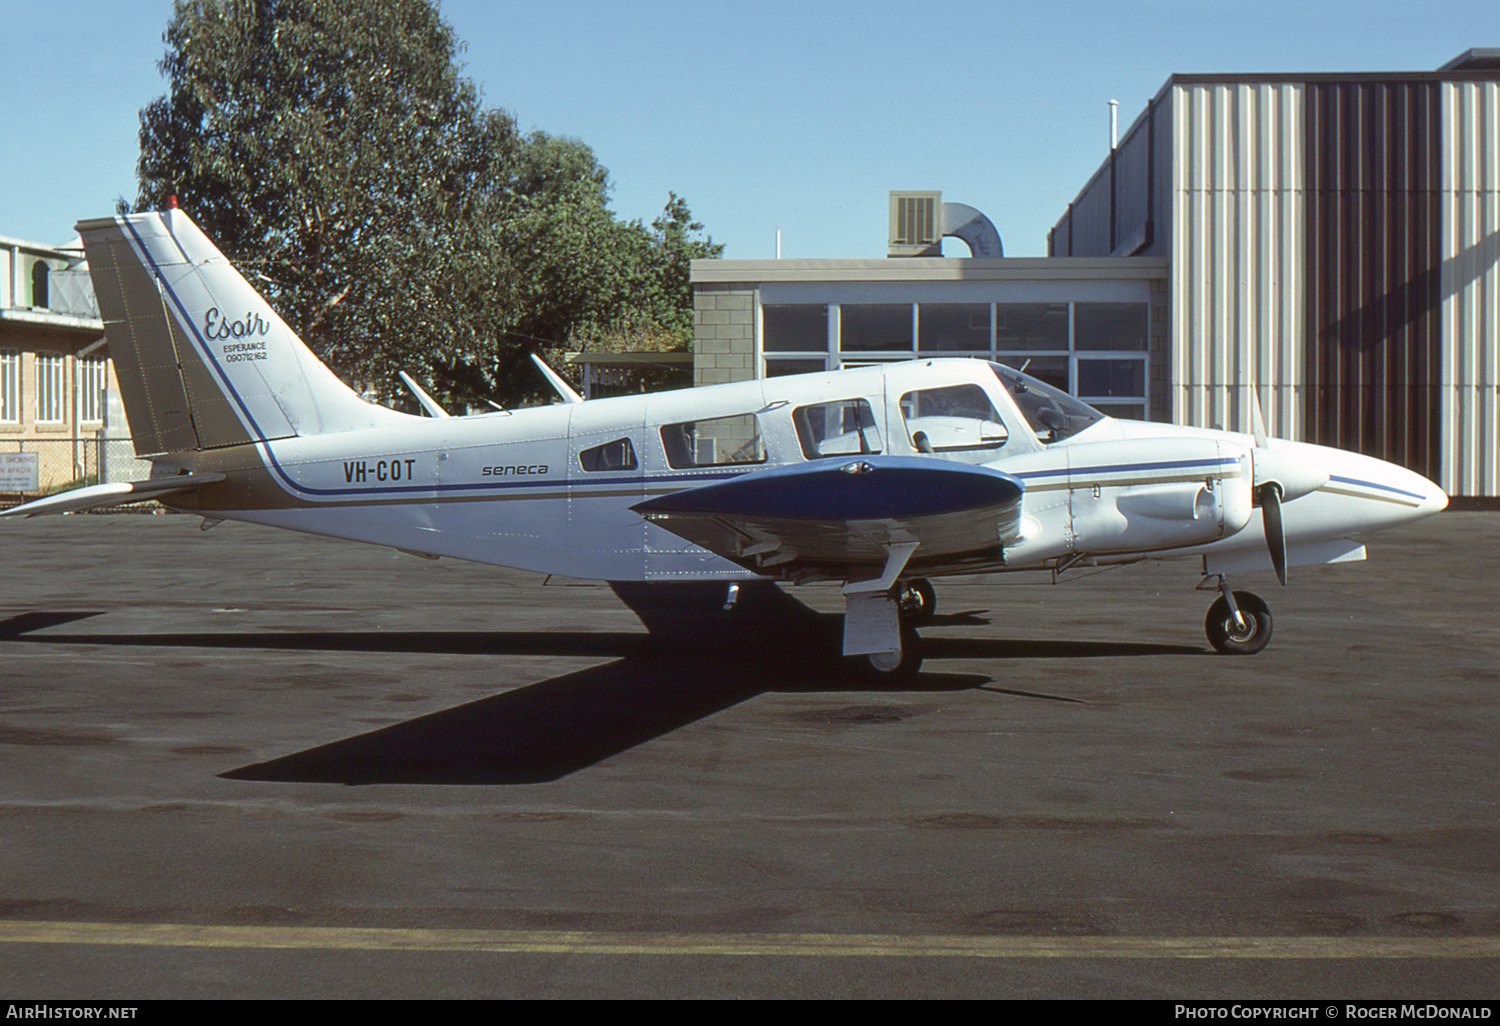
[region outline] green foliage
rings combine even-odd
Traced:
[[[508,113],[482,109],[474,86],[459,76],[455,62],[460,43],[429,0],[179,0],[165,34],[167,93],[142,111],[139,209],[160,208],[171,194],[318,354],[345,376],[395,392],[398,368],[432,382],[434,393],[461,402],[483,396],[514,402],[539,390],[525,354],[607,346],[644,335],[691,340],[687,260],[720,253],[675,193],[653,226],[621,222],[608,208],[608,174],[584,143],[537,133],[521,136]]]

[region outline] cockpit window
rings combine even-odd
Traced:
[[[910,392],[903,395],[900,404],[911,444],[920,453],[941,453],[999,449],[1008,439],[1008,432],[983,389],[973,383]]]
[[[993,363],[990,366],[1016,404],[1040,440],[1050,443],[1075,435],[1105,418],[1104,414],[1063,391],[1007,366]]]
[[[882,452],[881,438],[876,425],[870,403],[864,399],[850,399],[796,408],[793,417],[803,454],[809,459],[856,454],[873,454]]]

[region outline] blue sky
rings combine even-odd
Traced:
[[[978,207],[995,223],[1011,256],[1044,256],[1046,233],[1107,154],[1109,99],[1119,99],[1122,132],[1173,72],[1428,71],[1472,47],[1500,46],[1500,11],[1491,0],[1432,3],[1205,0],[1056,0],[1052,3],[954,0],[722,4],[715,0],[553,3],[447,0],[440,7],[466,45],[461,60],[489,106],[507,109],[522,127],[582,139],[611,172],[615,212],[650,221],[675,190],[731,258],[770,258],[779,225],[785,258],[883,257],[889,189],[941,189],[945,199]],[[165,90],[157,68],[172,0],[75,0],[58,6],[0,0],[0,85],[8,129],[0,154],[0,235],[53,243],[68,239],[75,220],[112,212],[116,196],[134,196],[139,109]],[[947,252],[964,256],[966,248],[950,239]]]

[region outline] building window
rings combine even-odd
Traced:
[[[826,351],[828,345],[827,304],[768,304],[762,306],[763,350],[768,353]]]
[[[18,351],[10,350],[0,350],[0,423],[18,423],[20,419],[20,355]]]
[[[1075,317],[1074,348],[1078,350],[1143,351],[1147,350],[1148,306],[1137,303],[1080,303],[1074,304]]]
[[[1108,360],[1080,358],[1077,362],[1077,377],[1079,394],[1098,398],[1123,399],[1139,398],[1144,392],[1144,363],[1139,360]]]
[[[967,356],[996,361],[1021,370],[1116,416],[1143,419],[1147,412],[1149,305],[1144,302],[961,302],[859,303],[834,301],[826,304],[764,304],[762,322],[765,377],[822,370],[826,367],[852,367],[922,356]],[[831,350],[827,337],[829,325],[838,326]]]
[[[31,306],[35,308],[47,308],[49,304],[49,267],[44,261],[39,259],[33,265],[31,270],[32,284],[32,299]]]
[[[1003,353],[1016,352],[1068,350],[1070,341],[1069,303],[1014,303],[996,305],[996,349]]]
[[[106,387],[106,361],[99,358],[86,358],[78,360],[77,367],[79,379],[79,423],[97,423],[103,421],[104,399],[104,391]]]
[[[819,372],[826,369],[826,362],[825,358],[811,359],[777,359],[767,358],[765,362],[766,366],[766,377],[772,377]]]
[[[36,394],[36,422],[41,423],[61,423],[65,421],[65,357],[59,354],[36,354],[37,381]]]
[[[919,307],[919,349],[924,352],[974,352],[987,354],[991,347],[991,304],[943,304],[921,303]]]
[[[847,304],[840,307],[840,346],[843,352],[857,352],[884,351],[911,352],[913,348],[913,308],[911,304]]]

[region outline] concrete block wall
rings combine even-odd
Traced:
[[[695,313],[694,333],[695,341],[694,385],[704,385],[754,379],[757,375],[755,328],[755,286],[748,284],[697,284],[694,297]]]

